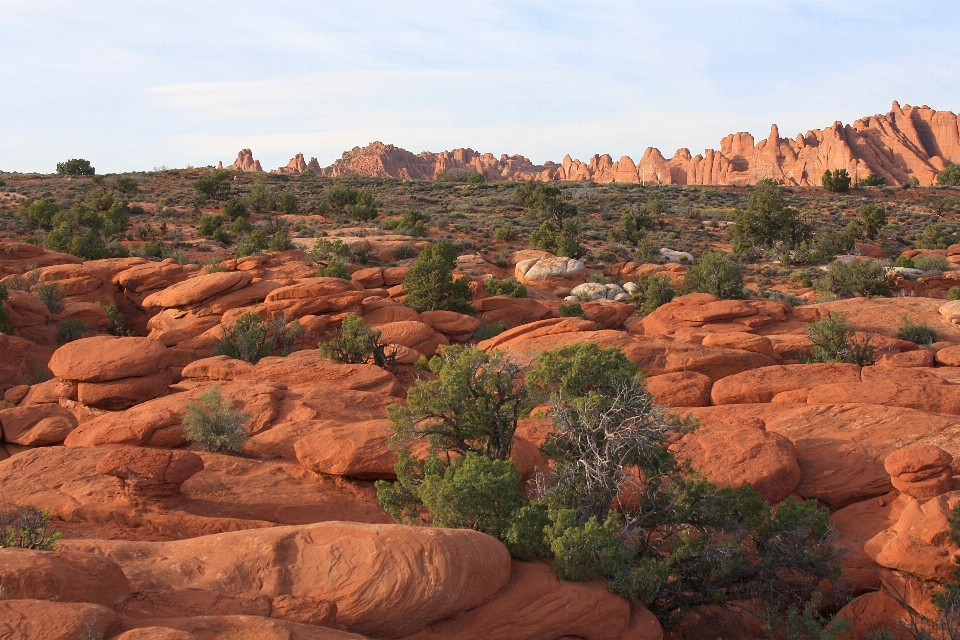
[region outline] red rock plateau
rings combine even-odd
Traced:
[[[475,531],[395,525],[377,501],[373,481],[394,478],[395,454],[388,446],[387,406],[401,401],[413,379],[412,363],[445,345],[470,343],[482,320],[505,322],[507,330],[477,346],[525,358],[568,344],[588,342],[619,349],[647,375],[647,385],[660,403],[700,419],[700,428],[669,445],[678,457],[721,487],[751,483],[769,501],[812,498],[829,509],[843,556],[842,586],[854,599],[839,612],[864,633],[905,615],[890,593],[900,593],[915,608],[930,611],[929,595],[951,576],[958,547],[948,535],[951,512],[960,501],[956,472],[960,453],[960,304],[927,297],[861,298],[794,307],[768,299],[722,300],[706,293],[682,296],[643,317],[628,303],[598,299],[581,305],[590,319],[561,317],[556,289],[591,279],[567,259],[515,257],[531,297],[518,299],[485,294],[479,270],[505,275],[497,267],[468,256],[477,316],[402,307],[405,266],[352,268],[351,279],[320,278],[298,250],[229,260],[210,274],[193,265],[133,258],[85,261],[24,243],[0,242],[0,282],[26,275],[60,285],[67,295],[56,312],[32,293],[13,289],[3,308],[15,331],[0,335],[0,483],[3,508],[49,509],[53,527],[64,533],[55,551],[0,548],[0,636],[5,638],[155,640],[262,638],[320,640],[373,638],[661,640],[665,633],[648,609],[612,594],[604,581],[562,582],[548,562],[516,562],[499,540]],[[298,319],[307,332],[301,350],[252,364],[213,353],[224,328],[245,312]],[[184,434],[185,406],[213,387],[249,416],[244,456],[229,456],[190,449]],[[396,374],[370,364],[337,364],[319,357],[315,348],[349,313],[362,316],[400,355]],[[813,346],[805,331],[810,322],[840,310],[860,336],[870,333],[881,357],[875,365],[801,363]],[[744,617],[710,607],[694,610],[666,638],[754,638]],[[549,419],[521,420],[512,456],[527,479],[542,460],[537,449],[553,425]],[[939,339],[930,349],[894,337],[903,315],[936,329]],[[107,336],[108,318],[98,303],[118,305],[139,335]],[[93,335],[58,346],[56,326],[71,317],[85,320]],[[623,274],[657,270],[681,279],[685,266],[625,264]]]
[[[432,180],[438,171],[467,170],[482,173],[487,181],[518,180],[618,182],[651,184],[746,185],[768,177],[783,185],[820,186],[824,170],[846,169],[855,181],[874,173],[884,177],[888,184],[902,184],[915,177],[921,185],[934,185],[937,173],[950,164],[960,163],[960,139],[957,115],[948,111],[936,111],[926,106],[914,107],[893,102],[890,112],[862,118],[847,126],[841,123],[782,139],[775,124],[766,138],[758,141],[749,133],[735,133],[722,138],[719,150],[709,149],[695,156],[683,147],[667,160],[657,148],[647,148],[638,162],[626,155],[616,161],[607,154],[595,155],[585,162],[566,156],[561,163],[549,162],[537,166],[524,156],[483,153],[461,148],[439,153],[425,152],[417,154],[378,142],[346,152],[329,167],[321,169],[314,158],[308,164],[301,153],[296,156],[278,173],[298,173],[308,170],[333,177],[351,175]],[[261,171],[249,150],[242,150],[232,168],[247,171]]]

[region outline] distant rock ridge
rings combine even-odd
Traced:
[[[824,170],[846,169],[855,182],[875,173],[886,178],[888,184],[901,184],[915,177],[921,185],[934,185],[937,173],[950,164],[960,164],[960,121],[955,113],[894,103],[888,113],[862,118],[847,126],[838,121],[824,129],[816,129],[792,138],[781,138],[775,123],[766,139],[756,140],[750,133],[740,132],[722,138],[719,150],[709,149],[695,157],[684,147],[667,160],[657,148],[647,148],[638,163],[626,155],[616,161],[608,154],[594,155],[586,162],[566,156],[560,164],[549,161],[539,166],[521,155],[499,156],[462,148],[437,153],[425,152],[414,154],[397,146],[376,142],[349,150],[330,166],[321,169],[314,157],[308,164],[300,153],[276,173],[298,174],[308,170],[333,177],[350,175],[430,180],[441,170],[472,169],[482,173],[488,181],[519,180],[618,182],[653,184],[738,185],[751,184],[768,177],[783,185],[819,186]],[[242,150],[233,168],[247,171],[261,169],[248,150]]]

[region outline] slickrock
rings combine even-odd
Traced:
[[[151,294],[144,299],[141,304],[146,308],[183,308],[200,303],[216,295],[243,287],[251,282],[252,276],[245,272],[221,272],[199,275]]]
[[[549,289],[560,287],[567,287],[571,288],[587,281],[589,274],[583,262],[572,258],[556,257],[548,258],[532,258],[521,261],[516,264],[514,276],[523,284],[527,284],[542,288]]]
[[[5,636],[14,640],[76,640],[86,634],[91,634],[95,637],[106,638],[111,636],[120,629],[120,616],[110,608],[101,605],[84,603],[54,602],[42,600],[24,599],[20,600],[0,600],[0,618],[3,622],[3,629]]]
[[[68,410],[57,404],[39,404],[23,406],[0,410],[0,424],[4,442],[28,446],[43,446],[61,443],[78,424],[76,417]]]
[[[198,589],[234,594],[261,594],[273,598],[286,595],[303,596],[337,603],[337,623],[348,631],[384,638],[400,638],[422,630],[428,625],[477,607],[491,598],[510,582],[511,562],[506,548],[496,539],[473,531],[346,523],[321,523],[228,533],[173,542],[71,541],[64,547],[101,554],[118,562],[136,591],[159,589]]]
[[[388,446],[388,438],[392,435],[391,422],[387,420],[373,420],[363,422],[343,423],[328,421],[312,429],[310,434],[295,443],[296,456],[301,465],[313,472],[364,479],[395,479],[396,453]]]

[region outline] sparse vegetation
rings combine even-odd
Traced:
[[[9,547],[47,551],[54,551],[56,547],[56,542],[62,537],[61,533],[55,531],[47,533],[51,518],[49,507],[41,511],[29,507],[25,507],[4,515],[0,515],[0,547]]]
[[[58,175],[77,176],[92,176],[96,173],[95,169],[87,159],[77,158],[57,163],[56,171]]]
[[[394,349],[384,344],[380,340],[381,332],[370,329],[361,316],[351,314],[342,320],[340,326],[331,340],[319,344],[319,356],[344,364],[363,364],[371,361],[382,368],[393,370],[396,354]]]
[[[456,262],[457,253],[449,242],[438,241],[431,247],[425,248],[407,273],[403,283],[404,290],[408,297],[404,304],[421,312],[431,310],[443,310],[472,313],[473,309],[470,304],[472,293],[469,287],[469,279],[465,277],[453,278],[453,272]]]
[[[251,416],[236,409],[232,400],[223,397],[219,389],[214,386],[186,405],[186,412],[183,418],[184,438],[193,445],[202,450],[213,453],[240,453],[249,436],[244,427]]]
[[[846,263],[837,261],[830,264],[826,273],[816,284],[816,289],[829,292],[839,297],[852,297],[856,295],[867,296],[885,296],[890,294],[895,284],[895,277],[887,273],[883,266],[877,261],[866,259],[853,261]]]
[[[683,293],[709,293],[723,299],[741,299],[745,297],[742,267],[734,262],[728,255],[722,252],[711,252],[701,257],[699,261],[688,269],[684,278]]]
[[[808,325],[806,332],[814,345],[811,352],[812,361],[822,363],[849,363],[866,366],[874,363],[876,359],[874,346],[870,344],[870,336],[861,341],[855,339],[854,332],[848,324],[846,314],[839,312],[834,312]]]
[[[81,338],[90,331],[90,327],[84,322],[78,319],[67,319],[60,321],[57,325],[57,340],[58,344],[65,344],[77,340]]]
[[[913,342],[919,345],[928,346],[939,340],[936,331],[924,323],[914,324],[910,319],[908,314],[904,314],[902,318],[902,323],[897,332],[896,337],[903,340]]]

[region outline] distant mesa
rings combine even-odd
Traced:
[[[824,171],[845,168],[854,180],[863,179],[873,172],[885,178],[888,184],[901,184],[915,177],[921,185],[934,185],[937,173],[950,164],[960,164],[960,125],[956,114],[927,107],[901,106],[894,100],[890,112],[860,119],[847,126],[838,121],[828,128],[811,130],[794,138],[781,138],[774,123],[767,138],[756,141],[750,133],[740,132],[722,138],[719,150],[709,149],[695,157],[684,147],[667,160],[657,148],[647,148],[638,163],[626,155],[616,161],[608,154],[594,155],[586,162],[566,156],[561,163],[549,162],[537,166],[524,156],[483,154],[467,148],[415,154],[396,146],[376,142],[347,151],[329,167],[321,168],[314,157],[307,164],[301,152],[273,173],[298,174],[308,171],[331,177],[348,175],[430,180],[441,170],[463,169],[481,172],[487,181],[520,180],[614,182],[653,184],[746,185],[768,177],[783,185],[819,186]],[[243,149],[231,169],[246,171],[263,171],[249,149]]]

